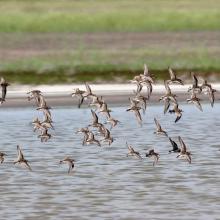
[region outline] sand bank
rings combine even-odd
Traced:
[[[37,89],[42,91],[42,92],[46,98],[47,102],[52,106],[69,106],[71,105],[76,106],[77,102],[76,98],[72,98],[71,95],[73,88],[79,88],[85,91],[85,86],[82,84],[72,84],[70,85],[42,85],[38,86],[30,85],[13,85],[8,88],[7,101],[0,106],[2,107],[16,107],[31,106],[31,103],[27,99],[27,92],[33,90]],[[90,84],[91,88],[93,92],[99,96],[103,96],[106,102],[113,104],[124,104],[129,103],[128,98],[133,95],[134,95],[133,91],[137,87],[133,84]],[[182,86],[178,85],[172,85],[171,88],[174,93],[177,94],[179,101],[185,101],[189,95],[187,91],[190,85],[186,85]],[[153,93],[151,97],[151,102],[158,102],[159,97],[166,91],[163,84],[159,84],[157,85],[153,85]],[[220,91],[220,84],[213,84],[213,86],[216,90]],[[220,92],[216,92],[216,100],[220,100]],[[146,92],[143,90],[143,94]]]

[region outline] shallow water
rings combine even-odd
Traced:
[[[220,219],[220,148],[219,121],[220,106],[218,102],[213,110],[208,104],[204,105],[204,112],[199,112],[193,105],[180,105],[184,112],[182,119],[176,124],[174,123],[175,115],[163,115],[163,107],[159,105],[151,105],[143,117],[144,122],[141,128],[137,124],[133,114],[125,111],[126,107],[112,107],[112,116],[120,120],[121,124],[112,129],[112,136],[116,139],[111,146],[104,145],[100,148],[94,145],[82,146],[82,134],[74,134],[78,128],[86,126],[91,120],[91,114],[89,109],[61,108],[52,109],[55,130],[51,132],[54,137],[46,143],[41,143],[33,131],[30,123],[34,117],[42,115],[32,108],[0,109],[0,150],[8,154],[4,163],[0,165],[0,194],[1,198],[0,207],[0,219]],[[192,154],[192,164],[177,159],[175,154],[167,154],[171,147],[166,137],[157,136],[152,133],[155,127],[153,120],[154,116],[158,118],[163,128],[176,140],[179,135],[183,138]],[[125,144],[126,140],[130,144],[144,156],[148,149],[153,148],[160,153],[160,159],[158,165],[153,168],[151,159],[147,158],[140,160],[126,157],[127,149]],[[22,167],[13,165],[13,161],[16,157],[16,144],[21,144],[25,156],[30,162],[33,173]],[[59,161],[67,155],[72,156],[76,161],[74,172],[70,175],[67,174],[67,165],[59,165]],[[100,116],[103,122],[105,117]]]

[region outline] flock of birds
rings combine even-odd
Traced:
[[[142,119],[140,111],[141,109],[145,114],[146,107],[152,93],[153,89],[152,83],[155,83],[151,75],[148,70],[146,63],[144,66],[144,73],[134,77],[130,82],[136,84],[137,88],[134,92],[135,96],[129,99],[131,104],[127,111],[134,112],[138,122],[141,126],[142,122]],[[177,77],[173,71],[169,66],[168,70],[170,75],[170,79],[164,81],[164,84],[166,92],[163,96],[161,96],[159,100],[164,102],[164,115],[168,112],[172,114],[176,114],[175,124],[181,119],[183,111],[179,108],[179,106],[177,99],[177,95],[172,92],[170,86],[171,84],[175,84],[184,85],[183,81]],[[214,106],[215,99],[215,95],[216,90],[212,88],[212,85],[208,83],[205,79],[201,79],[203,80],[200,86],[198,82],[198,79],[194,73],[192,73],[193,84],[188,90],[191,94],[189,99],[186,99],[187,103],[191,103],[195,105],[200,111],[203,111],[201,103],[200,104],[201,99],[197,97],[199,94],[203,93],[208,96],[212,107]],[[145,85],[147,89],[147,94],[143,95],[141,92]],[[170,109],[171,105],[174,108]]]
[[[147,103],[150,99],[153,89],[152,85],[154,82],[152,75],[149,73],[147,65],[145,63],[144,68],[144,73],[136,76],[129,82],[134,83],[138,86],[134,92],[135,96],[129,98],[130,102],[130,106],[126,111],[134,112],[136,119],[140,126],[142,125],[141,109],[145,114]],[[175,124],[181,119],[183,110],[179,108],[179,105],[177,99],[177,95],[173,93],[170,87],[173,84],[184,85],[183,81],[177,77],[173,70],[169,67],[168,69],[170,77],[170,79],[164,81],[166,93],[158,99],[164,102],[164,114],[168,113],[176,115]],[[214,106],[215,98],[215,94],[216,90],[212,88],[212,85],[207,82],[204,78],[200,86],[197,77],[194,73],[191,73],[193,83],[191,87],[189,87],[188,92],[191,93],[189,98],[186,101],[193,104],[201,111],[203,111],[201,103],[200,104],[201,99],[197,97],[199,94],[203,93],[209,97],[209,100],[212,107]],[[167,132],[163,130],[158,120],[154,118],[156,129],[155,134],[167,136],[171,144],[172,148],[168,153],[178,153],[177,158],[187,160],[190,164],[192,161],[191,154],[186,145],[180,136],[178,138],[180,146],[173,140],[168,136]],[[153,162],[153,167],[159,160],[159,153],[154,150],[155,149],[150,149],[148,153],[146,153],[146,157],[152,157],[154,161]],[[137,158],[142,159],[140,153],[134,150],[134,148],[126,143],[128,150],[128,156],[133,156]],[[146,87],[147,94],[144,95],[142,92],[143,87]]]
[[[32,123],[34,127],[34,132],[37,131],[41,132],[40,133],[37,137],[41,139],[41,142],[45,142],[49,140],[51,138],[51,134],[48,133],[49,128],[50,129],[54,129],[53,125],[52,124],[53,121],[52,120],[51,112],[50,111],[51,107],[47,105],[46,101],[41,91],[39,90],[34,90],[27,93],[29,95],[28,98],[29,101],[34,100],[37,107],[36,110],[42,111],[44,116],[43,120],[41,122],[38,117],[33,120]]]
[[[98,146],[101,146],[105,144],[111,145],[115,139],[111,136],[111,131],[120,121],[114,118],[111,111],[102,96],[100,97],[93,93],[88,83],[85,83],[85,90],[81,90],[78,88],[74,88],[71,96],[78,99],[78,108],[86,101],[91,108],[91,123],[84,127],[78,129],[76,132],[83,134],[82,145],[87,145],[94,144]],[[154,81],[152,76],[149,72],[146,63],[144,66],[144,73],[134,77],[130,82],[136,84],[136,90],[133,91],[134,96],[129,98],[130,102],[130,106],[125,110],[128,112],[133,112],[139,125],[142,126],[142,115],[141,110],[145,115],[146,108],[152,94]],[[51,107],[47,105],[45,98],[40,90],[33,90],[27,93],[29,101],[34,100],[36,106],[36,110],[43,112],[43,119],[41,120],[37,117],[32,122],[34,132],[39,132],[38,138],[40,138],[41,142],[46,142],[53,136],[47,132],[50,129],[54,129],[53,124],[52,116],[50,111]],[[179,107],[176,95],[172,91],[170,85],[175,84],[184,85],[183,81],[177,77],[173,70],[169,66],[170,79],[164,81],[166,92],[159,100],[164,102],[164,114],[168,113],[176,115],[175,124],[181,119],[183,112]],[[192,73],[193,84],[188,90],[190,97],[187,101],[188,103],[192,103],[201,111],[203,111],[199,96],[202,93],[208,96],[212,107],[214,106],[216,90],[211,87],[213,86],[203,79],[200,85],[195,74]],[[178,137],[179,145],[167,135],[169,134],[163,129],[158,120],[154,118],[156,129],[155,134],[164,136],[168,138],[172,147],[169,153],[178,153],[177,158],[187,160],[190,164],[192,161],[191,154],[183,140],[179,135]],[[26,166],[30,170],[32,170],[28,160],[26,160],[22,151],[21,147],[17,144],[17,158],[14,162],[14,164],[21,164]],[[6,101],[7,88],[10,84],[6,82],[4,78],[1,78],[0,83],[2,90],[2,96],[0,99],[1,104]],[[150,149],[145,155],[147,157],[153,158],[153,167],[158,163],[160,156],[154,149]],[[128,150],[127,156],[131,156],[142,160],[141,154],[137,151],[131,145],[126,142]],[[61,160],[59,164],[66,163],[69,165],[68,174],[73,170],[74,166],[75,160],[68,156]],[[7,156],[4,152],[0,152],[0,163],[4,163],[4,157]],[[146,87],[145,94],[143,88]]]

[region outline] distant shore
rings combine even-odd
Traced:
[[[8,87],[8,90],[6,100],[0,107],[0,108],[9,107],[22,107],[33,106],[33,103],[28,101],[27,98],[28,97],[27,92],[36,89],[41,90],[47,101],[49,106],[70,106],[77,107],[77,98],[70,97],[74,88],[79,88],[85,91],[85,86],[82,84],[73,84],[71,85],[52,85],[54,86],[46,85],[37,86],[25,85],[15,85]],[[128,98],[135,95],[133,91],[137,87],[133,84],[90,84],[91,88],[94,93],[99,96],[102,96],[105,101],[110,104],[120,105],[124,105],[129,104]],[[187,90],[190,85],[178,86],[180,85],[174,85],[170,87],[174,93],[178,96],[178,100],[182,102],[186,100],[189,96]],[[160,84],[161,85],[153,85],[153,92],[149,102],[157,103],[161,95],[165,93],[164,85]],[[213,84],[213,88],[214,88],[218,91],[220,91],[220,84]],[[216,96],[216,101],[220,100],[220,92],[216,92],[215,98]],[[206,98],[202,96],[203,101],[207,100],[208,102],[208,97]],[[143,94],[147,94],[145,90],[143,90]],[[83,106],[87,106],[86,104]]]
[[[191,82],[191,77],[190,72],[192,71],[201,76],[206,78],[212,82],[220,81],[220,64],[219,60],[220,48],[219,42],[220,36],[220,31],[204,31],[164,32],[160,32],[117,33],[113,32],[91,33],[18,33],[4,33],[0,34],[0,70],[0,76],[5,77],[10,83],[31,84],[46,84],[51,85],[56,84],[81,83],[87,81],[93,83],[125,83],[136,75],[143,73],[144,63],[148,65],[149,71],[153,75],[155,80],[160,81],[169,78],[168,66],[171,66],[178,76],[185,81]]]

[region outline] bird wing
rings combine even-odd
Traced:
[[[5,100],[7,91],[7,86],[3,85],[2,86],[2,99]]]
[[[109,111],[105,111],[107,112],[103,112],[101,113],[107,117],[107,118],[111,117]]]
[[[170,76],[171,80],[173,80],[177,77],[176,76],[172,69],[169,67],[168,69]]]
[[[188,158],[186,158],[189,163],[191,164],[192,160],[190,155],[188,153],[186,157]]]
[[[106,138],[110,138],[110,131],[106,128],[104,128],[105,132],[104,137]]]
[[[197,100],[193,102],[197,108],[201,111],[203,111],[201,103],[200,104],[199,100]]]
[[[126,144],[129,150],[129,152],[134,152],[134,150],[132,146],[130,145],[128,145],[127,141]]]
[[[151,82],[149,82],[145,85],[147,86],[148,96],[151,95],[153,89],[152,86]]]
[[[136,110],[135,113],[135,115],[137,119],[139,124],[143,123],[142,122],[141,114],[140,114],[139,110]]]
[[[28,168],[31,172],[32,170],[28,162],[27,161],[23,161],[25,162],[21,162],[26,166],[24,167]]]
[[[79,96],[78,108],[80,108],[84,100],[84,97],[82,95],[81,98]]]
[[[144,64],[144,76],[149,76],[149,72],[148,68],[146,64]]]
[[[45,116],[45,118],[50,118],[51,120],[51,113],[49,109],[43,109],[45,108],[42,109]]]
[[[44,97],[42,96],[44,95],[39,94],[41,95],[37,95],[36,98],[36,100],[39,106],[43,108],[48,106],[47,105],[47,104]]]
[[[176,118],[175,121],[176,124],[181,118],[182,116],[182,113],[179,113]]]
[[[88,83],[86,82],[85,84],[87,93],[90,94],[92,93],[91,89]]]
[[[162,130],[161,126],[157,120],[158,119],[154,118],[154,121],[156,125],[157,129],[158,130]]]
[[[174,151],[177,150],[178,150],[178,146],[177,143],[170,138],[169,139],[170,141]]]
[[[149,149],[148,155],[153,155],[155,153],[154,150],[155,149],[151,149],[150,151]]]
[[[67,161],[68,167],[69,165],[68,173],[70,173],[74,167],[74,166],[73,162],[69,161]]]
[[[96,113],[91,109],[91,111],[93,118],[93,123],[98,123],[98,117]]]
[[[214,92],[215,90],[214,91],[211,89],[209,89],[208,92],[210,102],[212,107],[213,107],[215,100]]]
[[[24,158],[22,151],[19,145],[17,145],[17,152],[18,156],[17,158],[18,162],[19,160],[23,160]]]
[[[142,158],[139,152],[135,151],[134,154],[135,152],[135,157],[138,159],[142,159]]]
[[[165,80],[164,82],[165,88],[168,94],[171,94],[171,90],[167,82]]]
[[[164,113],[165,115],[168,110],[170,106],[170,102],[169,99],[165,99],[164,106]]]
[[[194,73],[192,73],[193,85],[194,87],[198,87],[198,80]]]
[[[155,165],[158,161],[159,159],[159,155],[158,154],[154,154],[153,156],[154,160],[153,165],[154,167]]]
[[[181,147],[181,151],[182,153],[186,153],[186,146],[181,137],[180,136],[178,137]]]
[[[137,90],[133,92],[135,92],[137,94],[141,92],[143,87],[143,85],[138,82],[137,85]]]

